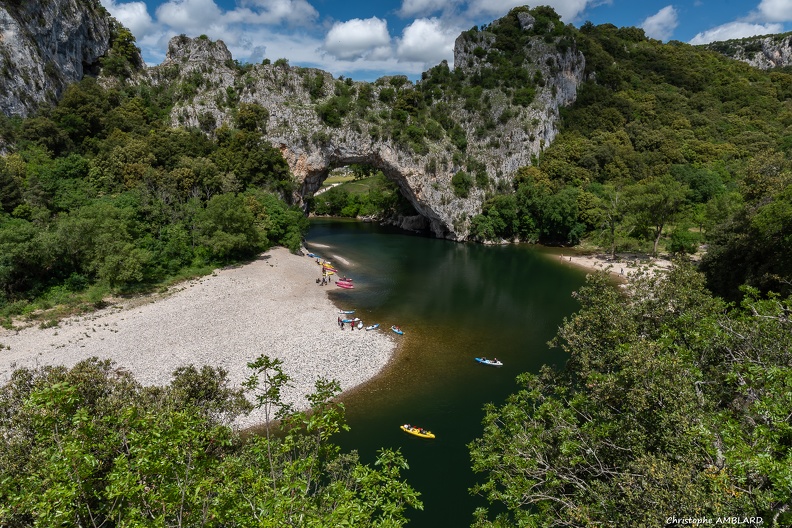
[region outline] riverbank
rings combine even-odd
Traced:
[[[641,270],[651,274],[666,271],[673,265],[669,259],[661,258],[655,258],[645,254],[631,253],[618,253],[614,259],[610,254],[599,253],[591,254],[567,254],[561,253],[559,257],[561,261],[590,271],[608,271],[611,276],[620,281],[625,282]]]
[[[283,401],[301,408],[308,406],[304,395],[311,393],[318,376],[338,380],[343,390],[349,390],[375,377],[388,364],[397,344],[386,332],[341,331],[337,324],[338,310],[328,298],[327,291],[335,286],[319,286],[315,279],[321,275],[313,258],[294,255],[284,248],[274,248],[249,264],[217,270],[211,275],[176,285],[164,296],[124,301],[93,313],[64,319],[58,326],[44,329],[37,327],[0,331],[0,344],[7,348],[0,351],[0,383],[6,383],[15,368],[49,365],[71,366],[92,356],[110,359],[145,385],[164,385],[170,382],[171,374],[177,367],[190,364],[223,367],[234,386],[239,386],[250,374],[246,364],[262,354],[282,360],[284,370],[292,379],[292,386],[282,391]],[[235,424],[244,427],[264,422],[262,413],[255,412]]]

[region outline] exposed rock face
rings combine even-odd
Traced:
[[[280,150],[299,182],[298,203],[313,195],[331,169],[354,163],[371,165],[394,181],[422,218],[404,217],[395,220],[408,229],[429,228],[436,236],[459,240],[466,238],[472,217],[479,212],[488,192],[510,188],[515,170],[528,164],[556,137],[559,107],[573,103],[586,61],[573,45],[559,48],[557,40],[547,35],[532,40],[522,67],[533,77],[542,79],[530,104],[515,106],[509,94],[499,89],[485,89],[477,105],[466,104],[459,94],[439,94],[431,99],[445,106],[443,112],[454,125],[454,136],[428,117],[418,123],[433,123],[437,130],[429,139],[421,129],[417,146],[394,132],[394,127],[409,128],[413,118],[396,119],[391,101],[419,88],[404,78],[383,78],[372,84],[335,79],[329,73],[315,69],[292,67],[280,60],[273,64],[237,65],[223,42],[182,36],[171,39],[166,60],[160,65],[138,73],[132,82],[148,82],[174,89],[176,102],[171,113],[172,125],[197,127],[212,135],[217,128],[230,123],[240,103],[256,103],[268,109],[269,121],[263,139]],[[86,73],[98,73],[100,58],[109,52],[118,24],[96,0],[0,0],[0,57],[3,79],[0,89],[0,109],[7,115],[27,116],[42,102],[54,102],[68,83],[80,80]],[[471,80],[486,65],[481,59],[495,42],[492,33],[466,33],[456,40],[455,67]],[[339,91],[350,93],[352,108],[333,122],[320,118],[318,109],[334,100]],[[452,180],[463,172],[476,170],[476,184],[466,192],[456,192]],[[528,12],[518,13],[519,30],[530,36],[537,21]],[[422,102],[425,94],[419,94],[411,100]],[[367,93],[365,104],[359,104],[363,93]]]
[[[53,103],[69,83],[81,80],[86,73],[97,73],[98,61],[109,49],[113,24],[117,24],[97,0],[0,0],[0,110],[7,115],[27,116],[39,105],[45,102]]]
[[[746,62],[752,66],[764,70],[792,65],[792,34],[768,35],[767,36],[711,43],[707,47],[740,61]]]
[[[382,121],[377,115],[389,108],[379,101],[379,94],[393,85],[384,78],[374,84],[344,82],[359,93],[366,84],[372,91],[370,107],[360,113],[350,112],[339,127],[328,127],[319,117],[316,107],[333,96],[337,80],[325,71],[278,64],[237,67],[222,41],[176,37],[170,43],[166,61],[146,73],[153,83],[175,83],[191,87],[181,103],[174,106],[171,117],[174,126],[195,126],[211,133],[215,128],[229,123],[237,103],[257,103],[268,109],[270,116],[265,139],[280,150],[300,184],[297,201],[303,200],[317,191],[331,169],[354,163],[367,164],[380,170],[399,185],[401,191],[425,220],[406,217],[399,221],[404,228],[419,229],[427,225],[437,237],[461,240],[467,236],[471,217],[480,212],[486,190],[474,187],[464,199],[455,195],[450,181],[457,172],[464,171],[471,159],[483,164],[493,186],[510,185],[515,169],[531,164],[531,159],[556,137],[560,106],[574,102],[585,64],[582,54],[573,48],[561,53],[554,44],[538,38],[532,47],[529,68],[540,72],[545,82],[530,106],[520,109],[512,119],[497,121],[510,104],[505,95],[493,92],[487,120],[499,123],[495,131],[481,135],[481,110],[466,110],[460,101],[448,100],[452,116],[464,129],[467,140],[466,152],[461,157],[447,136],[429,143],[428,152],[417,153],[405,145],[396,143],[380,132]],[[480,61],[472,54],[474,46],[464,34],[456,41],[455,60],[457,67],[474,72]],[[322,92],[312,98],[309,82],[321,77]],[[529,29],[534,23],[529,17],[519,21]],[[398,90],[414,90],[414,86],[406,81]]]

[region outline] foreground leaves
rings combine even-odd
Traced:
[[[343,405],[331,402],[340,389],[336,382],[318,380],[310,411],[284,414],[280,432],[243,439],[228,424],[251,407],[240,390],[230,388],[223,369],[186,367],[179,369],[168,387],[145,388],[107,361],[92,359],[77,364],[74,368],[52,367],[18,370],[0,392],[0,468],[0,525],[5,526],[367,526],[404,526],[408,508],[422,508],[416,492],[400,478],[406,463],[400,453],[382,450],[374,468],[361,464],[356,453],[342,453],[330,440],[333,434],[345,428]],[[289,382],[278,361],[263,356],[249,365],[255,370],[247,386],[259,406],[279,406],[281,396],[269,381],[282,385]]]
[[[506,509],[492,519],[484,509],[476,513],[476,526],[664,526],[668,517],[760,516],[768,526],[788,526],[792,493],[792,328],[789,318],[792,300],[762,299],[750,289],[741,307],[733,307],[707,294],[701,277],[688,266],[678,266],[666,277],[645,277],[632,283],[623,297],[601,276],[591,276],[588,285],[577,294],[583,308],[563,325],[555,342],[571,355],[566,369],[560,373],[547,368],[537,375],[524,374],[517,379],[521,388],[502,407],[487,407],[483,436],[470,444],[474,470],[483,473],[486,479],[473,490]]]

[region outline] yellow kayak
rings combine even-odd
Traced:
[[[413,426],[409,424],[405,424],[400,426],[401,429],[406,432],[415,436],[422,438],[434,439],[435,435],[431,431],[425,430],[419,427]]]

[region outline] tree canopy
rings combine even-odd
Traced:
[[[284,159],[276,149],[260,139],[267,113],[259,104],[241,105],[237,115],[238,128],[220,128],[213,138],[198,130],[172,128],[165,118],[169,97],[166,88],[127,84],[105,89],[93,79],[88,78],[68,88],[58,105],[24,121],[8,121],[4,139],[13,149],[0,159],[0,314],[7,316],[35,306],[44,308],[69,299],[99,298],[109,291],[129,291],[233,261],[245,260],[276,244],[297,250],[308,224],[301,209],[290,205],[295,184]]]
[[[4,526],[118,526],[143,525],[216,526],[404,526],[408,509],[423,508],[417,494],[401,477],[408,464],[398,451],[381,450],[373,467],[360,462],[356,453],[344,453],[330,441],[331,435],[345,427],[343,405],[332,401],[339,391],[338,383],[319,378],[309,411],[293,412],[282,404],[278,390],[290,382],[279,361],[263,356],[250,363],[251,376],[245,387],[257,407],[267,406],[276,410],[269,418],[280,418],[276,432],[244,438],[229,426],[234,419],[252,409],[242,390],[230,388],[224,370],[211,367],[177,369],[169,386],[144,387],[108,361],[86,360],[69,369],[62,367],[15,370],[10,382],[0,389],[0,468],[0,523]]]
[[[615,290],[603,274],[590,275],[588,284],[576,294],[582,309],[565,321],[553,343],[568,352],[569,360],[561,372],[546,367],[538,374],[522,374],[518,379],[519,389],[503,406],[487,406],[483,435],[469,445],[474,469],[485,478],[474,490],[505,510],[491,517],[485,509],[478,510],[476,526],[575,526],[616,525],[665,526],[669,517],[719,518],[724,516],[761,517],[768,526],[787,526],[792,520],[790,417],[792,410],[792,328],[789,317],[792,298],[761,298],[756,290],[749,289],[741,306],[729,305],[706,290],[703,277],[688,265],[678,264],[667,277],[644,277],[629,284],[625,293]]]

